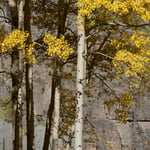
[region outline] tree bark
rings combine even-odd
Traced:
[[[86,69],[85,68],[85,36],[84,21],[84,17],[82,17],[79,13],[78,18],[78,41],[77,58],[77,100],[76,113],[77,115],[75,123],[75,150],[82,150],[82,139],[83,121],[83,109],[84,91],[85,73]]]
[[[17,0],[8,0],[9,7],[11,15],[12,24],[10,25],[12,25],[12,29],[18,29],[18,11],[17,4]]]
[[[26,102],[27,118],[26,116],[27,122],[27,150],[34,150],[34,107],[33,90],[33,65],[28,63],[27,63],[25,68],[26,70],[25,77],[26,75]],[[31,27],[30,23],[31,19],[31,0],[25,0],[24,13],[24,30],[28,32],[30,34],[30,38],[29,36],[27,43],[29,44],[31,41]]]
[[[18,107],[18,103],[19,87],[19,55],[18,51],[13,51],[11,56],[12,62],[12,93],[11,97],[12,101],[12,130],[13,150],[20,150],[20,142],[19,133],[20,129],[19,131],[20,113]]]
[[[52,120],[54,110],[55,100],[55,96],[56,82],[56,75],[55,77],[56,73],[56,71],[55,69],[52,77],[51,95],[51,98],[47,114],[46,123],[45,134],[44,139],[43,150],[47,150],[49,149],[50,141],[51,134]]]
[[[11,75],[12,73],[12,93],[11,97],[12,101],[12,134],[13,146],[13,150],[22,150],[22,99],[21,94],[22,76],[23,72],[22,67],[23,69],[23,65],[21,62],[22,59],[20,55],[18,50],[14,49],[11,55],[11,60],[12,70]],[[12,29],[18,29],[19,20],[21,20],[22,18],[19,19],[18,14],[17,1],[15,0],[9,0],[8,3],[9,3],[9,7],[11,16],[12,24]]]
[[[55,99],[54,112],[53,127],[53,131],[52,146],[52,150],[57,150],[58,148],[58,140],[59,136],[58,138],[59,125],[60,113],[60,87],[58,84],[55,89]]]
[[[34,108],[33,93],[33,85],[32,70],[32,65],[30,64],[26,64],[26,107],[27,115],[26,113],[27,117],[27,150],[34,150]]]
[[[53,76],[57,77],[57,84],[55,86],[55,92],[54,109],[53,120],[53,124],[52,141],[52,150],[57,150],[58,148],[58,140],[59,136],[58,138],[59,127],[60,111],[60,95],[61,81],[60,77],[61,72],[60,68],[61,64],[57,61],[57,63],[55,67],[56,67],[56,71],[57,71],[55,75]],[[65,24],[67,15],[68,7],[67,9],[68,3],[65,3],[65,0],[59,0],[58,5],[58,31],[57,35],[58,39],[61,35],[64,35],[65,31]]]

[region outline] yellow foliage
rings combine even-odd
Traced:
[[[29,35],[27,32],[22,32],[19,30],[13,30],[4,40],[1,44],[1,52],[6,52],[12,49],[12,48],[21,49],[22,49],[26,46],[25,42],[27,39]]]
[[[133,97],[130,92],[127,91],[127,92],[122,93],[120,97],[113,99],[105,101],[105,103],[109,108],[113,106],[117,107],[115,109],[116,119],[124,123],[125,124],[127,119],[129,118],[130,114],[130,109],[133,105]]]
[[[116,69],[118,74],[120,74],[124,72],[127,76],[131,76],[134,77],[138,74],[136,73],[143,73],[145,69],[145,65],[149,62],[150,62],[150,59],[148,57],[139,55],[140,54],[134,54],[126,50],[121,50],[116,53],[115,60],[113,62],[114,66]]]
[[[146,65],[150,62],[150,51],[149,47],[150,39],[145,33],[141,32],[136,32],[129,36],[125,34],[123,34],[121,39],[120,41],[115,39],[111,40],[111,44],[117,51],[117,52],[114,58],[113,63],[118,75],[124,73],[128,76],[134,77],[139,73],[144,73],[147,69]]]
[[[146,47],[149,43],[150,45],[150,38],[148,37],[147,37],[146,33],[142,32],[136,32],[133,34],[132,35],[129,40],[129,41],[133,41],[131,42],[135,43],[136,47],[142,49],[144,48],[142,47]]]
[[[111,141],[106,141],[105,144],[107,146],[114,150],[114,146]]]
[[[6,52],[16,50],[25,50],[25,52],[24,57],[27,63],[35,63],[35,58],[32,53],[32,52],[34,49],[35,42],[33,42],[30,44],[26,44],[28,37],[29,37],[29,33],[20,31],[21,30],[14,29],[16,30],[14,30],[7,36],[6,37],[0,44],[1,48],[1,52]]]
[[[135,82],[130,82],[130,87],[133,88],[139,88],[139,84]]]
[[[79,12],[81,15],[86,16],[89,18],[91,18],[91,16],[92,12],[96,9],[99,9],[104,8],[111,12],[114,12],[120,15],[122,15],[130,13],[132,10],[132,12],[137,14],[138,15],[145,21],[149,21],[150,19],[150,11],[149,13],[150,1],[148,0],[112,0],[114,1],[108,0],[79,0],[77,4],[77,5],[79,8],[80,9]]]
[[[34,45],[37,43],[33,42],[29,45],[27,45],[29,46],[25,48],[25,53],[24,58],[25,58],[27,63],[32,64],[36,62],[35,56],[32,54],[33,49],[34,51]]]
[[[44,42],[48,45],[47,52],[48,55],[51,56],[57,56],[65,61],[66,61],[69,56],[73,51],[73,49],[69,47],[69,45],[65,39],[64,40],[64,36],[62,36],[59,38],[56,37],[51,35],[52,34],[46,34],[44,38]]]

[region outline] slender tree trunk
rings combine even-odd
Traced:
[[[34,150],[34,107],[33,90],[33,65],[28,63],[27,62],[25,69],[26,67],[26,75],[25,73],[26,79],[26,100],[27,118],[26,116],[27,120],[27,150]],[[31,27],[30,23],[31,17],[31,0],[25,0],[24,13],[24,30],[28,32],[30,35],[29,40],[28,38],[28,43],[32,42],[31,41]]]
[[[52,117],[54,117],[54,122],[52,135],[52,150],[57,150],[58,148],[58,135],[59,121],[60,113],[59,115],[60,103],[60,90],[61,86],[60,73],[60,65],[61,65],[57,60],[57,64],[55,61],[55,64],[54,69],[55,69],[54,73],[52,77],[51,100],[48,111],[47,116],[46,124],[45,135],[44,139],[43,150],[48,150],[50,142],[51,133],[52,123]],[[64,2],[66,1],[64,0],[59,0],[58,5],[58,32],[57,37],[60,37],[60,35],[63,35],[65,31],[65,25],[67,14],[68,7],[67,9],[68,4]]]
[[[84,22],[84,18],[80,15],[78,15],[78,41],[77,58],[77,101],[76,112],[77,116],[75,124],[75,150],[82,150],[82,139],[83,121],[83,109],[84,91],[85,73],[85,41],[85,37]]]
[[[21,60],[22,59],[20,56],[19,51],[14,49],[11,55],[12,65],[12,97],[11,95],[12,103],[12,130],[13,146],[13,150],[22,150],[22,103],[21,92],[22,76],[23,72],[22,67],[23,69],[23,63],[22,65]],[[9,0],[9,6],[11,15],[12,23],[12,29],[17,29],[19,25],[19,20],[23,19],[21,17],[19,18],[18,16],[18,12],[17,1],[15,0]]]
[[[12,62],[12,93],[11,97],[12,101],[12,130],[13,146],[13,150],[19,150],[19,143],[20,145],[19,136],[19,117],[18,106],[18,102],[19,86],[19,75],[18,71],[19,65],[19,56],[18,51],[13,51],[11,56]]]
[[[45,134],[44,139],[43,150],[47,150],[49,149],[50,141],[51,134],[52,120],[54,110],[55,100],[55,96],[56,82],[56,75],[55,77],[56,73],[56,71],[55,69],[52,77],[51,95],[51,98],[47,114],[46,123]]]
[[[57,64],[57,76],[56,74],[57,79],[57,83],[55,89],[55,98],[54,109],[53,122],[54,120],[53,124],[52,141],[52,150],[57,150],[58,148],[58,141],[59,127],[60,111],[60,99],[61,93],[60,95],[61,81],[60,77],[61,72],[60,68],[61,65],[58,61]],[[65,32],[65,25],[67,14],[68,7],[67,9],[68,4],[64,2],[66,1],[64,0],[59,0],[58,5],[58,33],[57,37],[59,38],[62,34],[63,36]]]
[[[58,37],[62,34],[64,34],[65,30],[65,22],[67,13],[65,14],[64,10],[65,12],[65,5],[64,0],[59,0],[58,5]]]
[[[18,29],[18,11],[17,4],[17,0],[8,0],[10,12],[11,14],[12,25],[11,23],[12,26],[12,29]]]
[[[23,78],[24,67],[23,54],[23,50],[20,50],[19,53],[19,84],[18,99],[18,103],[19,119],[19,131],[20,129],[19,133],[20,145],[20,150],[24,149],[23,148],[23,131],[22,116],[22,103],[23,105],[22,98],[22,88],[23,84],[22,86]],[[24,13],[23,9],[24,5],[24,0],[20,0],[18,10],[18,28],[19,30],[23,30]]]
[[[59,136],[58,138],[59,125],[60,113],[60,86],[58,85],[55,90],[55,99],[54,112],[53,127],[53,133],[52,146],[52,150],[57,150],[58,148],[58,140]]]
[[[26,107],[27,113],[27,150],[34,150],[34,108],[33,93],[33,85],[32,70],[32,65],[30,64],[26,64],[26,105],[27,109]]]

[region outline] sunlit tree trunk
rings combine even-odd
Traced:
[[[52,145],[52,150],[57,150],[58,148],[58,140],[59,136],[58,138],[59,125],[60,111],[60,86],[56,86],[55,93],[55,98],[54,113],[53,126],[53,130]]]
[[[58,67],[57,72],[57,78],[58,76],[55,92],[55,103],[54,107],[53,124],[52,141],[52,150],[57,150],[58,148],[58,141],[59,135],[58,137],[59,131],[59,127],[60,111],[60,99],[61,93],[60,95],[61,81],[60,76],[61,72],[60,70],[59,61],[57,65],[57,69]],[[65,0],[59,0],[58,5],[58,35],[56,36],[60,37],[60,35],[64,35],[65,29],[65,23],[67,15],[67,13],[65,7]]]
[[[23,105],[22,98],[23,94],[22,92],[22,88],[23,84],[22,86],[23,78],[24,67],[23,54],[23,50],[20,50],[19,53],[19,84],[18,99],[18,103],[19,119],[19,132],[20,148],[18,149],[22,150],[23,148],[23,131],[22,116],[23,118],[22,113],[22,103]],[[20,0],[19,2],[18,9],[18,28],[19,30],[23,30],[24,13],[23,9],[24,5],[24,0]]]
[[[60,93],[61,83],[60,74],[61,72],[60,67],[61,65],[58,60],[57,62],[55,62],[54,70],[55,70],[53,75],[52,78],[52,84],[51,93],[52,91],[51,97],[51,101],[49,106],[49,110],[48,111],[46,124],[45,135],[44,141],[43,150],[48,150],[49,145],[50,141],[50,138],[52,138],[52,150],[57,150],[58,148],[58,137],[59,127],[60,109]],[[65,1],[63,0],[59,0],[58,5],[58,32],[57,36],[60,37],[60,35],[63,35],[65,31],[65,23],[67,15],[67,9],[65,6]],[[52,115],[53,117],[53,126],[52,126]],[[51,134],[51,130],[52,130],[52,132]],[[53,127],[53,130],[52,129],[52,127]]]
[[[18,50],[13,49],[11,56],[12,64],[12,73],[11,71],[12,77],[12,93],[11,97],[12,101],[12,130],[13,150],[22,150],[22,100],[21,87],[22,83],[23,67],[22,58]],[[12,24],[12,29],[20,29],[21,27],[20,20],[21,22],[22,18],[20,10],[18,11],[17,1],[15,0],[9,0],[8,3],[9,3],[9,7],[11,16]],[[19,10],[21,8],[20,4],[19,6]],[[18,16],[19,12],[20,13],[20,17],[19,18],[19,14]],[[23,6],[22,7],[23,9]]]
[[[55,97],[56,81],[56,76],[53,75],[56,75],[56,70],[54,70],[52,77],[51,91],[51,95],[49,107],[47,113],[46,123],[45,134],[44,139],[43,150],[49,150],[50,140],[51,135],[52,121],[53,114],[54,110],[55,101]]]
[[[33,65],[28,63],[27,62],[25,69],[26,67],[26,74],[25,72],[26,80],[26,102],[27,118],[26,116],[27,120],[27,150],[34,150],[34,107],[33,90]],[[31,16],[31,0],[25,0],[24,13],[24,30],[28,32],[30,35],[30,37],[28,39],[28,43],[32,42],[31,41],[31,28],[30,24]]]
[[[80,15],[78,15],[78,41],[77,58],[77,100],[76,113],[77,115],[75,123],[75,150],[82,150],[82,139],[83,121],[83,109],[84,91],[85,73],[86,69],[85,68],[85,50],[85,36],[84,21],[84,17],[83,17]]]

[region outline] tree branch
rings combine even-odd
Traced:
[[[105,80],[105,76],[104,78],[100,73],[96,73],[92,72],[93,74],[94,76],[95,74],[95,78],[96,77],[103,82],[103,83],[106,87],[112,91],[114,90],[103,80]]]
[[[6,71],[2,71],[4,70],[0,71],[0,74],[6,73],[7,74],[12,74],[10,72]]]
[[[137,27],[150,26],[150,23],[138,24],[139,25],[133,24],[125,24],[113,22],[109,23],[105,23],[101,24],[102,26],[106,25],[113,26],[117,26],[130,27]]]
[[[98,51],[100,55],[100,52],[104,46],[111,34],[111,32],[108,32],[108,33],[103,40],[98,49],[94,52],[93,57],[89,65],[88,66],[88,70],[92,70],[94,66],[96,63],[96,58],[97,54],[96,54]],[[90,78],[91,74],[89,71],[88,78]],[[102,54],[101,53],[101,55],[102,55]],[[104,55],[104,54],[103,53],[103,55]]]
[[[104,56],[110,59],[115,60],[114,58],[110,56],[100,52],[95,52],[95,54],[103,55]]]
[[[10,22],[11,22],[13,21],[8,18],[9,17],[1,16],[0,16],[0,18],[2,18],[9,21]]]

